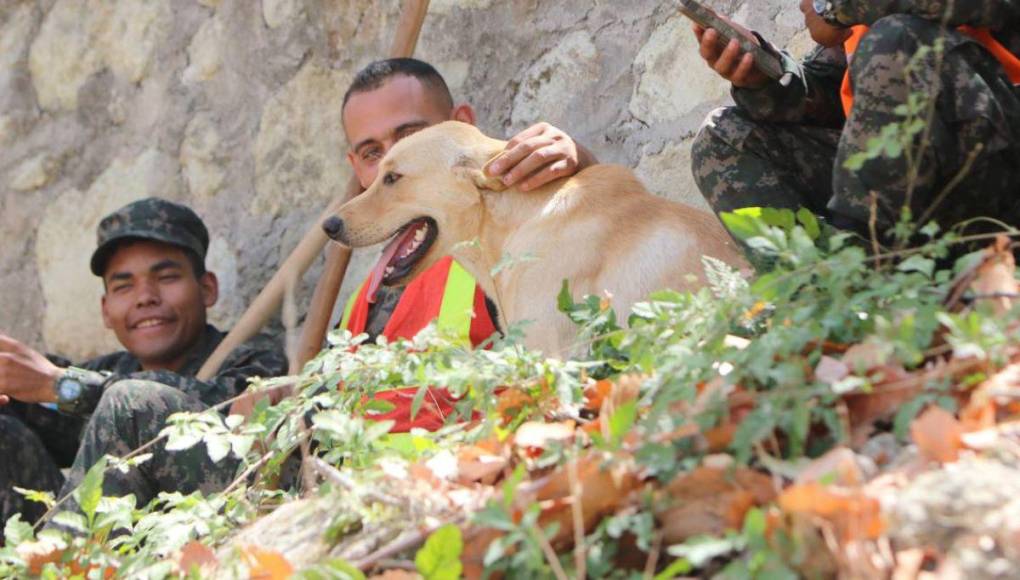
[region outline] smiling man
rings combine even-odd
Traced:
[[[412,278],[415,264],[426,255],[437,235],[435,223],[427,217],[407,224],[394,234],[371,273],[346,306],[340,326],[355,334],[366,333],[374,340],[379,334],[389,339],[410,338],[434,321],[443,333],[466,346],[480,347],[498,329],[497,308],[465,270],[448,256]],[[363,190],[376,179],[380,163],[392,146],[403,138],[425,128],[449,120],[475,124],[475,112],[469,104],[456,104],[443,77],[429,64],[416,59],[400,58],[372,62],[358,73],[344,96],[342,115],[345,133],[350,146],[347,157]],[[564,132],[546,123],[537,123],[510,139],[505,150],[488,164],[486,171],[493,177],[526,191],[569,176],[598,161]],[[376,418],[395,420],[395,433],[415,427],[437,429],[453,407],[444,390],[434,388],[428,404],[413,419],[410,410],[416,388],[376,395],[396,405],[393,411]],[[335,221],[324,224],[327,233],[336,239]]]
[[[235,350],[222,366],[219,374],[209,381],[199,381],[194,375],[225,335],[207,323],[206,310],[218,301],[218,282],[214,273],[206,271],[204,262],[209,243],[208,233],[200,218],[187,207],[152,197],[128,205],[102,219],[98,229],[98,247],[91,258],[91,271],[102,278],[105,290],[100,305],[105,326],[113,331],[125,349],[72,367],[65,361],[48,358],[11,338],[0,334],[0,470],[0,516],[4,521],[18,512],[28,521],[41,515],[41,506],[25,502],[13,487],[68,493],[78,485],[88,468],[106,454],[122,456],[158,435],[169,415],[179,411],[197,411],[222,402],[245,390],[249,377],[282,375],[287,367],[284,352],[262,336]],[[204,449],[178,453],[157,449],[150,460],[125,474],[115,470],[108,473],[103,488],[106,495],[135,494],[141,505],[152,499],[159,491],[209,489],[223,485],[229,470],[211,469]],[[72,466],[66,483],[59,468]]]
[[[407,278],[415,263],[427,252],[436,234],[434,225],[423,219],[410,224],[393,238],[366,282],[348,305],[341,325],[355,333],[366,332],[372,337],[382,334],[389,338],[412,337],[432,320],[467,342],[477,345],[489,337],[496,326],[495,308],[462,268],[447,258],[412,280]],[[380,161],[394,144],[404,137],[427,127],[449,120],[475,124],[475,110],[467,103],[456,104],[443,77],[429,63],[409,58],[396,58],[371,63],[358,73],[345,95],[342,112],[345,132],[350,146],[347,157],[363,190],[376,179]],[[487,171],[508,186],[514,185],[526,191],[571,175],[596,162],[594,156],[562,131],[546,123],[538,123],[511,138],[505,150],[488,165]],[[465,310],[475,314],[470,317],[462,316]]]

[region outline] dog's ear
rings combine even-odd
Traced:
[[[477,188],[481,190],[502,191],[507,188],[498,177],[489,176],[485,171],[484,168],[471,158],[465,156],[458,159],[453,167],[454,172],[472,181]]]

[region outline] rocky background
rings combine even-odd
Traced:
[[[229,328],[291,250],[332,195],[340,193],[349,177],[340,114],[341,97],[355,70],[386,53],[401,8],[398,0],[0,0],[0,330],[43,350],[83,358],[118,346],[99,318],[100,282],[86,266],[95,243],[95,226],[104,214],[135,199],[156,194],[191,205],[206,221],[213,236],[209,262],[221,281],[221,301],[213,310],[213,322]],[[484,131],[504,138],[542,119],[565,129],[604,161],[632,166],[653,192],[703,207],[690,173],[690,141],[708,111],[729,101],[727,86],[702,65],[687,20],[677,15],[672,2],[633,0],[624,3],[595,0],[433,0],[416,55],[435,64],[448,80],[456,99],[473,103]],[[808,46],[796,0],[715,0],[712,4],[799,54]],[[376,254],[366,250],[353,261],[342,296],[362,279]],[[296,298],[303,310],[322,263],[314,265]]]

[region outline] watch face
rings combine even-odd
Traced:
[[[81,393],[83,389],[83,385],[78,380],[70,378],[64,378],[59,382],[58,389],[58,398],[63,401],[75,400]]]
[[[829,4],[828,0],[813,0],[813,8],[816,13],[822,16],[828,8]]]

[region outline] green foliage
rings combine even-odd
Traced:
[[[422,548],[418,551],[415,557],[415,564],[418,571],[426,580],[455,580],[460,577],[462,569],[460,558],[463,546],[460,528],[455,525],[449,524],[436,529],[429,537]]]

